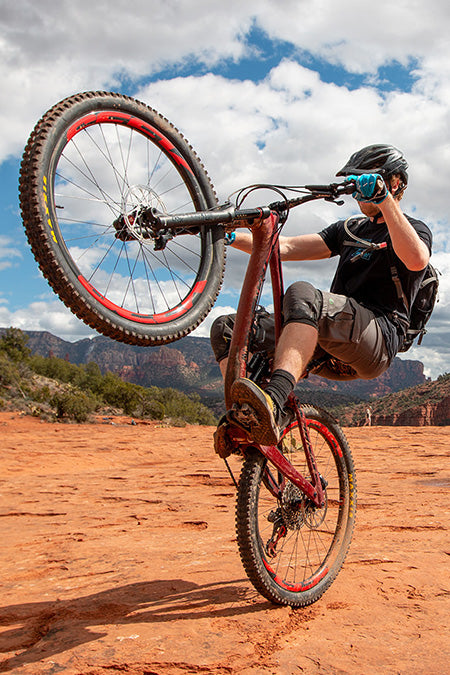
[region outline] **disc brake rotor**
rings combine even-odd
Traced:
[[[144,237],[141,225],[140,214],[151,207],[155,207],[162,213],[167,214],[166,207],[160,196],[149,187],[142,185],[132,185],[126,192],[123,197],[121,207],[123,215],[123,222],[132,238],[141,241],[148,238],[148,234]]]

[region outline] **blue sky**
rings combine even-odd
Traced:
[[[330,181],[354,150],[373,142],[389,142],[403,150],[410,164],[410,184],[404,199],[404,211],[427,222],[434,234],[434,263],[442,272],[440,300],[422,346],[409,351],[406,357],[420,359],[431,377],[448,371],[450,310],[447,178],[450,172],[450,59],[448,49],[450,8],[439,0],[398,0],[395,4],[324,0],[258,0],[219,2],[215,0],[135,0],[132,13],[124,0],[86,2],[16,0],[2,4],[0,23],[0,74],[2,81],[0,160],[0,325],[52,332],[71,341],[94,334],[62,305],[40,274],[26,242],[18,210],[17,186],[20,157],[26,140],[38,118],[58,100],[77,91],[102,89],[127,93],[158,109],[183,131],[203,161],[221,199],[243,185],[260,181],[290,184]],[[340,211],[330,204],[310,205],[290,218],[287,233],[313,231],[357,210],[350,197]],[[213,311],[196,334],[206,335],[213,316],[235,307],[246,256],[233,251],[228,261],[224,288]],[[333,263],[324,261],[299,268],[297,263],[286,266],[286,281],[302,277],[326,289],[332,277]]]

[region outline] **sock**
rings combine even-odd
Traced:
[[[265,390],[270,396],[275,403],[277,415],[277,421],[287,399],[296,384],[296,380],[289,372],[282,369],[278,369],[273,372],[269,383]]]

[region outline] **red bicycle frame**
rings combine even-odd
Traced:
[[[286,216],[290,208],[319,198],[341,204],[337,197],[354,192],[354,185],[351,181],[344,184],[317,185],[303,186],[302,196],[254,209],[246,210],[232,207],[229,203],[218,209],[173,216],[159,212],[151,206],[141,214],[144,224],[147,218],[150,226],[161,232],[170,234],[170,228],[206,226],[216,224],[237,228],[246,226],[252,230],[253,238],[252,250],[239,300],[232,337],[225,380],[225,403],[228,411],[232,406],[230,392],[233,381],[246,375],[246,368],[249,338],[256,307],[267,269],[270,265],[274,308],[276,341],[281,333],[282,302],[284,293],[279,243],[279,229],[280,213]],[[313,452],[304,415],[295,396],[291,395],[288,404],[296,415],[311,480],[307,480],[290,463],[277,446],[263,446],[254,444],[244,431],[237,426],[230,424],[226,437],[235,448],[256,447],[279,471],[305,494],[317,508],[324,505],[324,490]],[[243,191],[261,187],[278,187],[262,185],[245,187]]]
[[[250,227],[253,237],[253,245],[242,288],[238,305],[231,343],[225,380],[225,403],[228,411],[232,405],[230,394],[232,384],[237,378],[246,376],[246,359],[248,351],[248,342],[255,310],[268,266],[270,266],[274,307],[275,325],[275,335],[277,341],[281,332],[281,314],[284,289],[278,235],[279,215],[272,211],[270,217],[263,220]],[[253,445],[289,480],[307,496],[316,507],[322,507],[324,502],[324,492],[320,476],[317,469],[304,415],[295,397],[291,395],[290,404],[296,414],[308,466],[312,480],[309,481],[292,466],[277,446],[256,445],[248,441],[246,445]],[[242,431],[233,426],[229,434],[239,446],[245,441]]]

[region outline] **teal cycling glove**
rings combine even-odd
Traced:
[[[357,201],[368,202],[379,204],[387,197],[388,191],[385,183],[381,175],[377,174],[363,174],[358,176],[354,175],[350,175],[346,177],[346,181],[354,181],[356,189],[352,195]]]

